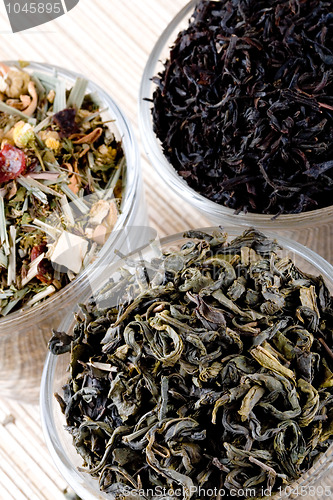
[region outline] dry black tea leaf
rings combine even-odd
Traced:
[[[152,110],[154,130],[161,142],[165,155],[177,171],[192,188],[213,201],[235,210],[269,214],[296,213],[332,205],[333,183],[333,21],[332,2],[323,0],[224,0],[218,1],[199,1],[187,28],[178,34],[162,72],[153,79],[157,86],[154,92]]]
[[[333,300],[323,280],[305,273],[280,251],[278,245],[255,230],[247,230],[244,234],[230,241],[225,233],[187,232],[183,245],[150,261],[128,262],[119,279],[110,281],[81,309],[72,332],[54,332],[49,347],[54,354],[71,352],[70,377],[62,395],[57,395],[76,449],[83,459],[85,470],[99,479],[101,489],[120,499],[134,489],[142,492],[137,498],[156,499],[158,488],[181,489],[181,494],[167,497],[188,499],[219,498],[210,491],[223,491],[226,498],[231,496],[261,498],[267,490],[274,492],[300,477],[331,444],[333,436]]]

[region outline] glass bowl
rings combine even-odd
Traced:
[[[137,144],[130,124],[118,106],[109,95],[93,82],[89,82],[87,92],[96,92],[101,102],[101,109],[107,108],[103,115],[112,120],[110,128],[118,140],[122,141],[127,164],[126,184],[121,207],[121,213],[114,229],[100,251],[95,261],[87,267],[81,274],[65,287],[38,305],[28,309],[10,313],[5,317],[0,319],[0,391],[1,397],[13,398],[25,402],[38,403],[40,380],[45,359],[49,337],[52,328],[56,328],[67,312],[71,310],[79,295],[89,284],[90,277],[99,272],[99,266],[104,263],[108,263],[117,258],[114,250],[119,250],[126,253],[142,245],[145,241],[150,239],[151,230],[146,233],[143,229],[147,224],[147,217],[141,175],[139,153]],[[30,63],[26,70],[52,75],[57,74],[68,85],[72,86],[79,75],[71,71],[48,64]],[[10,66],[17,64],[13,61],[5,61]]]
[[[84,500],[109,499],[113,497],[99,490],[99,482],[78,468],[82,465],[82,459],[77,453],[72,443],[72,436],[65,430],[66,420],[54,395],[56,393],[63,394],[62,389],[63,385],[67,383],[69,377],[68,373],[69,353],[56,356],[49,352],[46,359],[42,377],[40,397],[41,418],[44,436],[47,446],[57,468],[72,489]],[[319,457],[311,469],[280,493],[270,497],[275,499],[284,498],[294,498],[298,495],[304,497],[308,495],[316,498],[327,495],[328,487],[322,486],[321,482],[333,467],[333,444],[329,449]],[[116,278],[120,268],[125,268],[131,275],[135,273],[135,267],[133,263],[143,259],[147,262],[167,250],[176,250],[186,242],[180,233],[162,239],[159,243],[155,240],[153,244],[131,254],[129,260],[124,259],[108,266],[103,273],[93,282],[93,291],[99,290],[111,277]],[[322,275],[330,292],[333,293],[333,266],[309,249],[298,243],[279,236],[277,240],[282,247],[283,256],[288,255],[302,271],[316,275]],[[59,330],[66,332],[71,332],[75,323],[73,312],[66,317]],[[236,229],[222,228],[232,237],[238,236],[244,231],[240,228]],[[206,232],[213,232],[217,227],[199,229]],[[83,303],[89,299],[88,292],[83,299]],[[274,238],[274,235],[266,233],[268,237]],[[313,496],[312,491],[320,492]],[[315,490],[308,489],[313,486]],[[107,307],[104,302],[103,307]]]
[[[333,236],[333,206],[297,214],[284,214],[272,220],[272,215],[256,213],[241,213],[236,215],[233,210],[210,200],[201,195],[189,186],[169,162],[164,155],[161,145],[153,130],[153,124],[151,112],[152,105],[151,100],[156,85],[152,82],[152,78],[157,75],[164,68],[163,63],[169,57],[170,49],[180,31],[186,28],[197,1],[191,0],[172,20],[162,33],[151,52],[145,67],[142,77],[139,95],[139,123],[142,142],[147,156],[150,162],[162,178],[171,188],[176,193],[185,201],[194,206],[214,224],[224,224],[228,226],[253,226],[261,230],[274,231],[278,234],[291,238],[314,250],[333,264],[333,252],[332,248]]]

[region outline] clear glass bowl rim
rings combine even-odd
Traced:
[[[46,358],[41,381],[40,396],[40,404],[41,420],[45,442],[58,470],[74,491],[85,500],[94,500],[99,499],[104,500],[105,497],[98,497],[96,492],[88,491],[76,468],[70,461],[63,448],[57,433],[53,412],[53,405],[57,404],[53,392],[53,385],[58,357],[48,352]],[[316,273],[321,274],[327,280],[333,289],[333,266],[315,252],[299,243],[281,236],[276,237],[273,233],[265,232],[265,236],[277,240],[284,250],[288,251],[300,258],[305,260],[316,268]],[[316,480],[318,475],[322,475],[326,471],[333,466],[333,444],[315,464],[294,483],[290,485],[297,484],[301,486],[309,480]],[[163,250],[186,239],[183,237],[184,231],[160,239],[160,245]],[[61,326],[61,330],[67,332],[73,324],[73,312],[68,314]],[[227,228],[222,228],[231,236],[236,236],[242,233],[244,228]],[[109,276],[120,267],[123,259],[109,266],[110,272]],[[132,257],[150,250],[146,246],[129,254]],[[209,232],[222,229],[213,225],[212,227],[198,228],[199,231]],[[275,496],[271,498],[286,498],[282,491],[281,497]]]
[[[138,114],[140,133],[145,152],[150,162],[163,180],[180,196],[186,201],[194,206],[214,221],[219,220],[228,225],[254,226],[258,228],[270,230],[296,229],[333,221],[333,205],[323,208],[309,211],[298,214],[283,214],[275,219],[272,214],[246,213],[235,214],[234,210],[214,202],[201,195],[189,186],[168,161],[164,155],[159,141],[154,133],[151,114],[151,102],[146,99],[151,99],[153,90],[155,86],[151,80],[157,73],[156,66],[165,60],[165,51],[174,43],[175,35],[185,27],[186,20],[190,17],[198,0],[191,0],[180,10],[167,26],[158,39],[149,56],[141,80],[138,104]]]
[[[30,61],[27,68],[36,71],[51,73],[55,71],[65,80],[67,79],[75,81],[77,77],[88,79],[88,90],[91,92],[96,91],[101,98],[107,103],[108,110],[115,119],[115,124],[118,131],[120,133],[126,159],[127,170],[126,181],[126,194],[122,207],[122,213],[117,222],[113,232],[118,231],[125,227],[131,214],[138,186],[141,180],[140,157],[138,145],[131,124],[120,108],[110,95],[97,84],[90,80],[87,76],[56,65]],[[59,302],[74,296],[85,285],[88,275],[90,280],[94,274],[98,273],[98,267],[102,264],[105,257],[114,243],[112,233],[99,252],[95,262],[87,266],[82,273],[66,286],[36,306],[10,313],[6,317],[0,318],[0,328],[3,332],[7,328],[9,333],[13,326],[13,321],[17,325],[25,323],[29,321],[34,321],[35,316],[39,321],[45,317],[49,317],[51,308],[56,307]],[[3,63],[9,66],[19,65],[18,61],[3,61]]]

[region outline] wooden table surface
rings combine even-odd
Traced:
[[[0,9],[1,60],[20,59],[51,63],[82,73],[99,84],[112,95],[132,122],[138,139],[137,101],[141,76],[149,53],[161,32],[172,18],[185,4],[187,0],[80,0],[79,4],[66,15],[37,28],[16,34],[11,33],[3,2]],[[43,440],[38,406],[23,405],[11,400],[0,400],[0,500],[64,500],[64,491],[67,486],[53,464]],[[142,153],[142,163],[147,201],[151,225],[156,228],[161,236],[188,228],[209,225],[208,221],[191,207],[187,206],[163,184]],[[333,485],[333,478],[328,478],[324,484]]]

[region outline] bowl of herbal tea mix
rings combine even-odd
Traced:
[[[0,391],[2,395],[31,400],[30,389],[38,399],[38,391],[50,328],[56,326],[87,284],[90,274],[99,272],[100,265],[113,259],[115,246],[121,251],[124,227],[145,223],[140,169],[137,145],[130,125],[112,98],[98,86],[75,73],[46,64],[20,64],[12,62],[0,64],[0,279]]]
[[[148,157],[162,177],[176,192],[203,212],[215,223],[251,225],[264,229],[302,229],[297,236],[306,244],[303,228],[320,226],[333,221],[333,172],[333,73],[333,18],[331,1],[317,0],[271,0],[201,1],[195,0],[186,5],[163,32],[150,55],[142,79],[140,94],[140,124],[143,143]],[[328,248],[328,257],[333,258]]]
[[[73,489],[85,500],[94,498],[177,499],[260,498],[286,495],[302,489],[304,495],[308,487],[331,467],[333,452],[333,267],[312,251],[288,239],[271,240],[255,229],[225,232],[217,227],[190,231],[163,239],[160,246],[148,247],[111,266],[95,286],[93,295],[85,299],[52,336],[41,385],[41,405],[44,434],[55,463]],[[317,484],[316,491],[320,497],[323,487]]]

